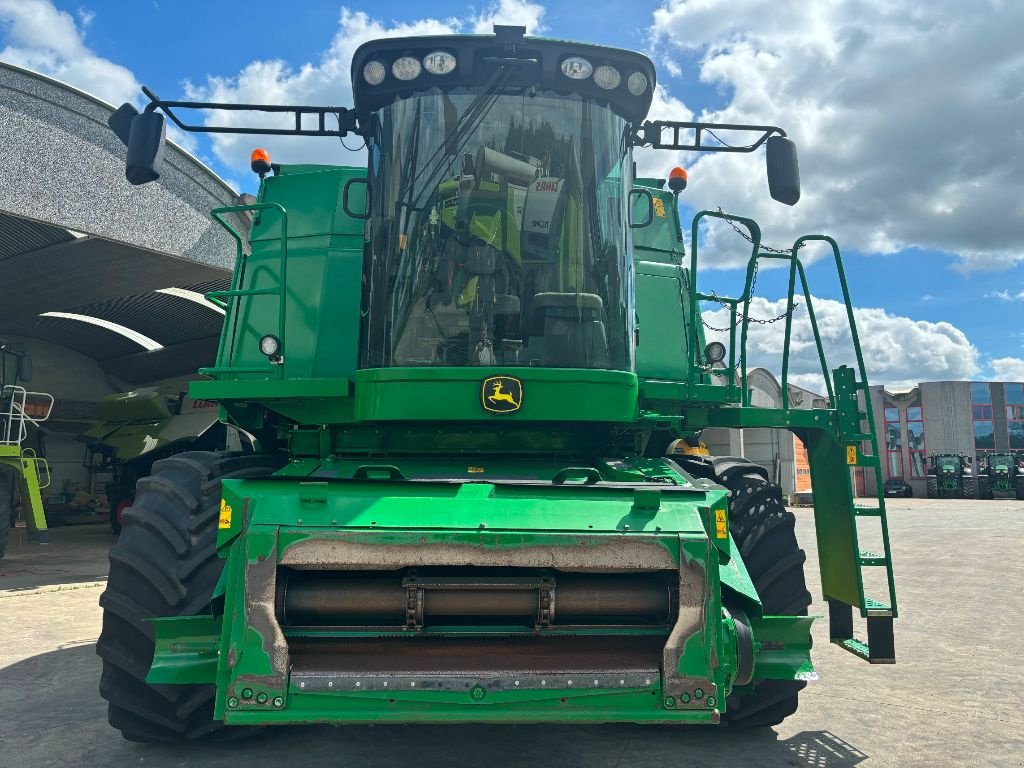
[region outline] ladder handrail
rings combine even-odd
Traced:
[[[42,392],[30,391],[19,385],[5,385],[0,392],[0,403],[10,397],[8,409],[0,415],[4,417],[4,431],[0,444],[11,446],[20,446],[28,435],[27,424],[37,426],[48,419],[52,412],[55,400],[51,394]],[[45,415],[38,417],[29,416],[26,411],[27,400],[30,396],[34,398],[43,398],[47,400]],[[12,435],[15,431],[15,425],[17,425],[17,438],[13,440]]]
[[[240,316],[241,298],[252,295],[275,295],[279,297],[277,330],[282,352],[287,352],[286,330],[288,225],[288,212],[281,204],[274,202],[260,202],[249,204],[216,208],[211,211],[211,216],[226,229],[236,243],[236,261],[230,289],[226,291],[211,291],[204,296],[212,302],[222,304],[227,313],[221,331],[215,367],[200,369],[200,373],[211,375],[234,373],[272,373],[276,370],[279,378],[284,378],[284,364],[272,365],[266,370],[250,368],[234,368],[231,364]],[[280,259],[277,288],[269,289],[242,289],[248,260],[242,235],[224,218],[225,214],[265,210],[275,209],[281,214]],[[231,333],[231,350],[227,349],[229,316],[233,325]]]

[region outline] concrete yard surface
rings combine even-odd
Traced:
[[[248,740],[229,744],[150,746],[127,743],[107,725],[106,708],[97,691],[101,665],[93,647],[102,622],[97,600],[104,587],[107,548],[115,541],[104,525],[54,529],[50,546],[30,546],[18,541],[23,530],[13,531],[7,557],[0,562],[0,766],[7,768],[148,766],[397,766],[630,766],[646,766],[864,768],[907,766],[1020,768],[1024,756],[1024,501],[897,500],[888,503],[900,616],[896,623],[897,664],[872,666],[828,643],[826,621],[816,621],[814,659],[820,679],[804,690],[799,711],[776,729],[746,731],[717,728],[631,726],[314,726],[267,729]],[[808,554],[807,582],[816,600],[811,612],[822,616],[812,510],[798,508],[798,538]]]

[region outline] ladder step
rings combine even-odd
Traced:
[[[840,647],[863,659],[870,661],[870,653],[869,646],[865,643],[854,638],[851,638],[835,642]]]
[[[854,515],[860,517],[882,517],[882,509],[879,507],[867,507],[853,506],[852,509]]]
[[[884,554],[880,554],[865,550],[860,550],[858,560],[859,564],[866,566],[883,566],[888,564],[888,559]]]
[[[890,605],[868,597],[864,597],[864,607],[869,617],[891,617],[893,612]]]

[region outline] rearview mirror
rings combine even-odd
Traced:
[[[30,382],[33,375],[33,368],[31,355],[26,354],[22,354],[18,356],[17,365],[17,377],[23,382]]]
[[[132,185],[140,185],[154,181],[160,177],[163,163],[164,143],[166,126],[164,116],[154,112],[145,112],[136,116],[132,120],[127,148],[126,177]]]
[[[131,103],[125,103],[114,112],[110,116],[107,121],[108,125],[122,142],[126,146],[129,144],[131,127],[134,118],[139,114],[137,110]]]
[[[789,205],[794,205],[801,198],[799,168],[796,146],[792,140],[786,137],[775,135],[766,140],[766,157],[767,173],[771,197],[777,201]]]

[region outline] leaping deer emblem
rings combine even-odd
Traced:
[[[504,402],[511,404],[514,408],[518,408],[519,404],[514,398],[512,393],[503,391],[503,382],[497,381],[492,384],[492,394],[487,396],[487,399],[493,403]]]

